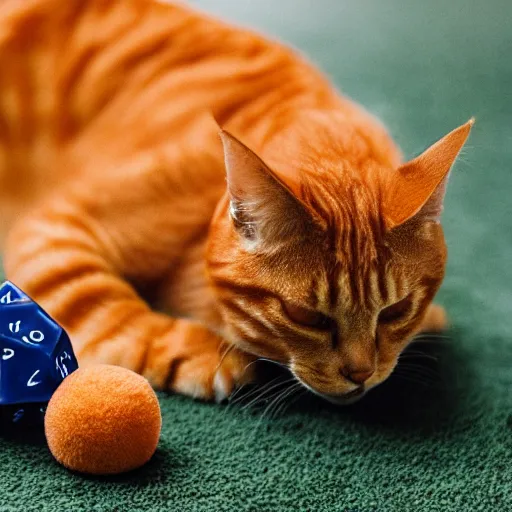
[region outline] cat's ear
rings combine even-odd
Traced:
[[[247,246],[272,249],[306,232],[310,219],[304,207],[287,186],[255,153],[231,134],[223,130],[219,133],[224,147],[225,164],[227,176],[227,188],[230,200],[230,213],[235,226],[247,242]]]
[[[391,229],[402,224],[413,217],[439,222],[443,206],[444,197],[451,167],[467,139],[475,120],[471,120],[446,135],[417,157],[401,166],[389,179],[384,187],[383,198],[383,211],[386,227]]]

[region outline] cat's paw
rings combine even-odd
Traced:
[[[420,327],[420,332],[429,333],[437,333],[446,330],[449,326],[448,318],[446,312],[444,308],[436,304],[431,304],[428,308],[424,318]]]
[[[253,363],[255,358],[234,348],[228,349],[223,345],[213,343],[199,353],[195,352],[188,356],[184,356],[174,361],[167,382],[167,390],[189,396],[196,399],[207,400],[214,400],[219,403],[228,398],[237,387],[253,382],[255,376]]]

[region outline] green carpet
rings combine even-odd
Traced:
[[[418,357],[417,382],[394,377],[354,407],[339,410],[306,395],[273,419],[263,415],[264,409],[202,405],[183,398],[162,396],[163,430],[158,452],[150,464],[131,475],[114,478],[85,478],[60,468],[39,440],[0,439],[0,511],[208,511],[348,511],[352,512],[417,511],[512,511],[512,110],[512,8],[509,0],[438,0],[425,2],[325,0],[205,0],[192,3],[264,30],[296,45],[318,63],[344,91],[382,117],[408,156],[412,156],[446,132],[475,115],[478,121],[450,182],[444,219],[450,252],[448,274],[438,300],[448,307],[454,326],[451,341],[437,340],[432,348],[440,364]]]

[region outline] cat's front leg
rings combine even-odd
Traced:
[[[55,318],[69,333],[80,365],[103,363],[123,366],[144,375],[155,388],[171,390],[202,399],[224,399],[237,384],[241,384],[250,379],[252,358],[234,349],[227,352],[228,347],[222,339],[204,327],[186,319],[175,319],[152,310],[139,296],[119,270],[120,246],[109,244],[108,235],[87,212],[66,200],[60,201],[55,200],[20,220],[9,235],[5,256],[5,268],[7,277],[23,289]],[[114,225],[109,232],[114,232]]]
[[[100,362],[125,366],[146,377],[155,389],[183,394],[197,399],[222,401],[230,395],[234,389],[252,381],[254,377],[254,357],[238,350],[200,324],[186,319],[175,319],[150,310],[138,314],[126,303],[125,313],[130,316],[125,323],[116,322],[114,316],[103,340],[97,337],[97,333],[89,337],[78,330],[68,329],[74,344],[78,345],[77,354],[80,365],[84,366]]]
[[[254,379],[255,368],[253,364],[256,358],[229,345],[216,335],[199,324],[183,319],[176,319],[174,323],[173,329],[151,345],[146,357],[144,375],[158,388],[187,395],[196,398],[220,401],[228,397],[235,388],[248,383]]]

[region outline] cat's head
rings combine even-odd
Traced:
[[[471,129],[472,120],[444,137],[418,157],[395,169],[370,156],[347,159],[342,147],[332,143],[324,157],[312,157],[312,152],[303,147],[284,172],[268,164],[228,132],[221,133],[225,152],[228,192],[219,205],[211,227],[208,251],[208,269],[223,321],[222,333],[235,345],[256,355],[284,363],[305,386],[332,401],[345,403],[384,381],[394,369],[399,355],[417,330],[444,276],[446,252],[440,217],[449,171]],[[297,176],[297,181],[282,178],[288,174]]]

